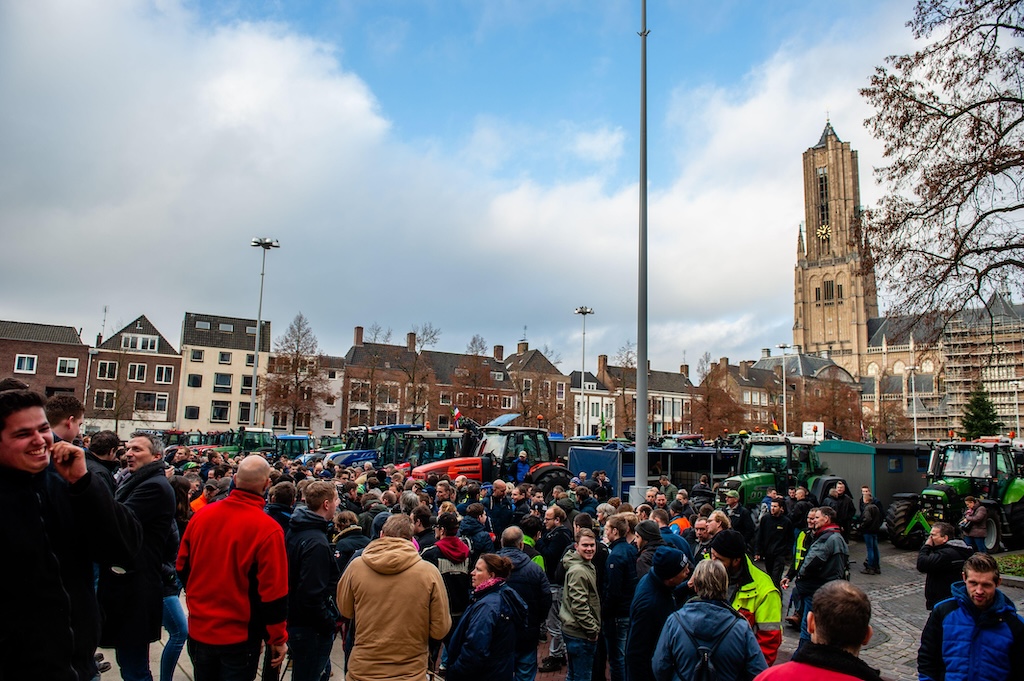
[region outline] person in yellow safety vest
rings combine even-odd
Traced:
[[[723,564],[729,573],[728,601],[749,623],[768,666],[775,662],[782,639],[782,603],[781,594],[768,575],[754,565],[746,553],[746,543],[741,533],[733,530],[721,530],[712,540],[710,546],[712,557]]]
[[[796,577],[809,547],[813,542],[817,518],[817,510],[812,508],[807,517],[807,528],[797,533],[793,562],[791,567],[783,581],[783,589],[788,588],[788,584]],[[785,619],[787,622],[795,626],[799,626],[803,615],[800,600],[795,594],[795,590],[791,595],[790,608],[796,607],[796,612]]]

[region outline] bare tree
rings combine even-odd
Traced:
[[[883,141],[888,164],[875,172],[890,191],[875,210],[869,212],[863,228],[882,280],[896,296],[896,311],[915,314],[937,311],[947,319],[976,299],[983,302],[994,289],[1012,285],[1020,292],[1024,284],[1024,229],[1020,223],[1024,202],[1024,94],[1022,88],[1024,53],[1019,44],[1024,31],[1024,5],[1016,0],[918,0],[913,19],[907,23],[916,39],[938,37],[912,54],[891,56],[875,72],[862,94],[877,110],[866,122],[875,137]]]
[[[825,423],[825,427],[840,434],[846,440],[860,440],[863,415],[860,406],[860,394],[849,384],[843,382],[834,374],[823,380],[811,381],[812,394],[807,397],[806,411],[814,416],[813,420],[819,420]]]
[[[484,355],[487,353],[487,343],[481,334],[475,334],[467,346],[465,354],[477,356]]]
[[[563,361],[561,354],[546,344],[545,344],[540,351],[551,363],[552,365],[556,366],[560,365]]]
[[[291,432],[295,433],[300,417],[305,428],[309,428],[309,421],[321,413],[325,402],[331,397],[327,373],[317,339],[305,316],[300,312],[295,317],[283,335],[275,340],[275,354],[268,363],[267,377],[260,387],[266,409],[287,412],[290,416]]]
[[[414,325],[411,330],[415,337],[415,344],[411,352],[406,352],[398,362],[398,366],[405,375],[407,381],[406,390],[406,402],[411,424],[424,423],[431,389],[436,382],[430,379],[430,370],[421,354],[424,349],[435,346],[441,337],[441,330],[428,322],[421,325]]]
[[[737,404],[725,388],[727,377],[723,375],[718,365],[713,363],[710,352],[705,352],[700,358],[697,365],[697,374],[699,382],[696,388],[696,398],[693,408],[694,427],[704,433],[705,438],[712,439],[734,427],[744,419],[744,411],[741,405]]]

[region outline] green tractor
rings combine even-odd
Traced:
[[[741,504],[753,510],[756,520],[763,511],[760,504],[771,487],[783,494],[791,486],[805,486],[818,500],[823,499],[837,482],[846,480],[846,476],[829,474],[849,467],[841,464],[847,459],[869,461],[875,450],[867,445],[841,440],[824,440],[808,438],[785,438],[777,436],[751,436],[740,455],[739,473],[726,479],[718,490],[717,506],[724,506],[726,493],[733,490],[739,491]],[[822,462],[820,455],[828,455],[830,463]]]
[[[987,510],[987,535],[985,541],[988,552],[998,552],[1006,546],[1024,545],[1024,482],[1014,464],[1014,458],[1008,445],[1000,442],[953,442],[937,443],[931,454],[928,472],[928,486],[919,494],[896,494],[886,514],[886,525],[891,542],[898,548],[918,549],[930,532],[932,522],[944,521],[956,527],[966,511],[965,497],[974,495]]]

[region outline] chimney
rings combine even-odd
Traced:
[[[517,354],[523,354],[529,350],[529,346],[527,341],[520,341],[517,346]]]
[[[772,357],[771,356],[771,352],[770,348],[762,348],[761,355],[762,360],[763,359]]]
[[[362,326],[356,326],[354,329],[354,340],[353,342],[354,346],[361,347],[363,344],[363,332],[364,330]]]
[[[407,350],[410,352],[416,352],[416,332],[409,332],[407,335]]]
[[[599,377],[603,376],[607,373],[608,357],[606,354],[598,355],[597,376]]]
[[[648,358],[646,365],[647,363],[647,373],[650,374],[651,368],[650,360]]]
[[[102,333],[97,333],[95,345],[97,348],[101,345],[103,340]]]
[[[689,379],[689,365],[687,364],[681,364],[680,367],[680,374]]]
[[[739,365],[739,370],[740,376],[744,379],[749,379],[749,369],[752,362],[746,361],[741,361]]]
[[[503,354],[504,350],[503,345],[495,345],[493,348],[493,356],[495,360],[499,362],[503,362]]]
[[[719,362],[720,366],[723,370],[728,371],[729,364],[729,360],[728,357],[721,357]]]
[[[801,345],[795,345],[793,346],[794,354],[799,355],[803,353],[803,350]]]
[[[819,351],[819,356],[822,358],[828,359],[830,356],[830,351],[827,349]]]

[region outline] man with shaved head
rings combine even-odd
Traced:
[[[219,679],[255,679],[262,639],[266,639],[271,650],[271,665],[279,667],[287,651],[286,625],[288,582],[284,534],[280,525],[264,511],[264,495],[270,484],[270,466],[262,456],[254,454],[243,459],[234,478],[235,487],[223,501],[205,506],[192,517],[182,538],[177,563],[177,569],[188,598],[188,650],[194,666],[196,681]]]

